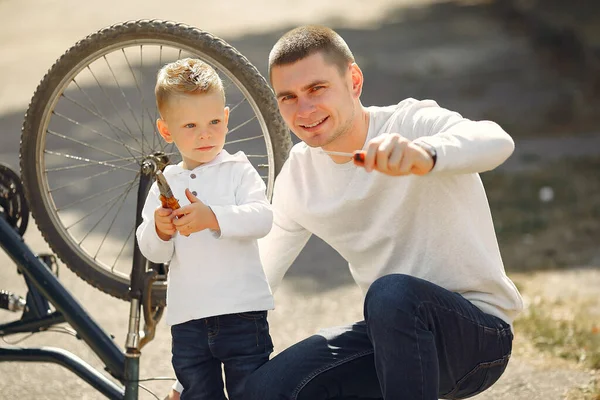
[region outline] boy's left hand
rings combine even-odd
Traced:
[[[173,213],[177,218],[173,219],[173,223],[180,234],[188,236],[192,233],[198,232],[207,229],[219,230],[219,226],[216,217],[211,209],[192,194],[190,190],[186,188],[185,193],[191,204],[182,207],[173,211]]]

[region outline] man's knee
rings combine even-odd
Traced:
[[[418,278],[403,274],[390,274],[379,278],[373,282],[369,289],[365,298],[364,311],[365,319],[367,322],[375,320],[386,319],[413,318],[421,301],[419,294],[424,281]]]
[[[271,360],[255,371],[249,376],[246,382],[244,392],[244,400],[279,400],[288,399],[284,392],[285,384],[285,376],[280,373],[275,366],[276,363]]]

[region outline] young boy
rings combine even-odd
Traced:
[[[184,387],[181,399],[224,399],[221,365],[225,373],[225,383],[230,400],[241,399],[247,376],[268,360],[273,347],[268,328],[267,310],[273,309],[273,298],[258,255],[257,241],[271,230],[272,214],[265,192],[264,182],[242,152],[232,155],[223,149],[229,115],[221,80],[212,68],[201,60],[183,59],[167,65],[159,71],[155,91],[160,118],[157,122],[158,131],[167,143],[175,143],[182,157],[182,163],[165,167],[164,174],[182,208],[173,211],[162,207],[156,182],[152,185],[143,210],[143,221],[136,233],[141,251],[148,260],[158,263],[170,263],[168,281],[166,322],[171,326],[172,342],[172,363],[178,380]]]

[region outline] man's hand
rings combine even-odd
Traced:
[[[158,235],[162,240],[166,241],[170,240],[176,231],[176,227],[173,223],[173,219],[172,210],[168,208],[164,208],[161,206],[156,208],[154,213],[155,227],[156,231]]]
[[[211,209],[203,203],[186,188],[185,194],[191,204],[175,210],[173,212],[174,216],[178,218],[173,220],[173,224],[178,232],[183,235],[188,236],[192,233],[198,232],[206,229],[219,230],[220,228],[216,217]]]
[[[355,161],[356,165],[364,167],[368,173],[374,170],[393,176],[399,176],[412,174],[419,175],[425,175],[433,168],[434,164],[433,159],[426,150],[410,141],[398,134],[388,134],[379,136],[371,140],[367,145],[364,163]]]

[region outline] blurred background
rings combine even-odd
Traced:
[[[268,52],[282,33],[300,24],[324,24],[337,30],[348,43],[364,73],[363,105],[389,105],[408,97],[436,100],[440,105],[472,119],[490,119],[499,123],[516,141],[516,152],[502,167],[483,176],[506,269],[523,294],[527,308],[517,321],[514,355],[507,372],[493,388],[477,399],[600,399],[600,198],[600,2],[589,0],[483,0],[479,1],[393,0],[296,1],[280,0],[177,2],[107,0],[102,3],[40,0],[0,0],[0,50],[0,162],[19,170],[20,131],[28,104],[39,82],[58,57],[79,40],[103,27],[128,20],[154,18],[185,23],[207,31],[229,42],[265,75]],[[362,319],[361,296],[340,256],[314,237],[286,276],[269,319],[277,352],[324,327],[344,324]],[[94,399],[103,397],[69,371],[51,364],[0,363],[0,398]],[[61,265],[60,279],[117,343],[124,344],[129,304],[99,292]],[[140,378],[174,376],[170,363],[170,333],[162,321],[154,341],[143,350]],[[102,370],[102,365],[85,344],[70,336],[56,333],[43,333],[24,340],[23,345],[64,347]],[[27,291],[11,260],[1,253],[0,288],[24,295]],[[36,253],[49,250],[33,222],[24,238]],[[171,384],[161,380],[145,385],[162,398]],[[0,323],[16,318],[14,314],[0,311]],[[20,336],[4,338],[12,343],[25,338]],[[141,391],[141,398],[155,398]]]

